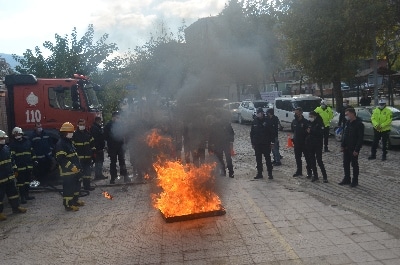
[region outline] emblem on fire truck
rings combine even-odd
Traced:
[[[30,106],[36,106],[38,103],[38,97],[32,92],[27,96],[26,101],[29,105]]]

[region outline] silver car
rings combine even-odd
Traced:
[[[356,114],[362,121],[364,125],[364,141],[373,142],[374,132],[371,120],[372,112],[375,107],[371,107],[367,106],[368,107],[355,107]],[[390,106],[386,106],[392,111],[393,117],[391,130],[389,138],[388,147],[395,146],[400,146],[400,110]],[[335,133],[338,127],[339,115],[340,114],[336,114],[331,122],[330,129],[330,133],[334,135],[339,142],[341,139],[341,134],[337,134]]]
[[[240,105],[240,102],[232,102],[224,105],[224,108],[228,110],[231,114],[231,121],[234,122],[239,122],[239,111],[238,109]]]

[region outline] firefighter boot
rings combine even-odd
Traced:
[[[0,221],[3,221],[7,219],[7,216],[5,214],[1,213],[0,214]]]
[[[17,208],[13,208],[12,211],[12,212],[17,214],[18,213],[26,213],[27,209],[22,207],[15,207]]]
[[[90,182],[90,178],[84,178],[83,181],[83,189],[89,191],[93,191],[95,188],[90,185],[91,181]]]
[[[72,206],[69,206],[65,207],[66,211],[79,211],[79,207],[71,205]]]
[[[27,202],[25,196],[25,188],[24,186],[20,186],[18,189],[20,197],[20,203],[22,204],[26,204]]]
[[[85,202],[80,200],[78,200],[72,205],[74,206],[78,206],[79,207],[80,206],[84,206],[85,204]]]

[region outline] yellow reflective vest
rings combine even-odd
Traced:
[[[323,121],[325,127],[329,127],[330,125],[331,119],[332,121],[334,114],[333,116],[333,112],[331,108],[332,107],[327,106],[326,109],[324,109],[320,106],[313,110],[320,115]]]
[[[386,107],[382,109],[378,107],[376,107],[373,111],[371,118],[371,121],[374,128],[379,132],[383,132],[390,131],[391,129],[392,117],[392,113],[390,109]]]

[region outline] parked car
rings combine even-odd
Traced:
[[[238,122],[241,124],[253,121],[253,120],[256,115],[256,111],[259,107],[263,108],[264,112],[265,113],[269,108],[273,108],[273,105],[263,100],[246,100],[241,102],[238,111]]]
[[[239,110],[240,102],[232,102],[224,105],[224,108],[228,110],[231,114],[231,121],[234,122],[239,122]]]
[[[346,91],[350,90],[350,86],[345,83],[346,82],[341,82],[341,89],[342,91]]]
[[[367,106],[365,107],[355,107],[356,112],[357,116],[361,119],[364,125],[364,141],[371,142],[373,141],[374,133],[372,124],[371,120],[372,112],[375,107],[371,106]],[[393,117],[391,130],[388,143],[388,147],[395,146],[400,146],[400,110],[394,107],[388,106],[393,113]],[[341,134],[337,135],[336,136],[335,132],[338,127],[339,115],[335,115],[331,122],[330,129],[330,133],[334,135],[339,142],[341,139]]]

